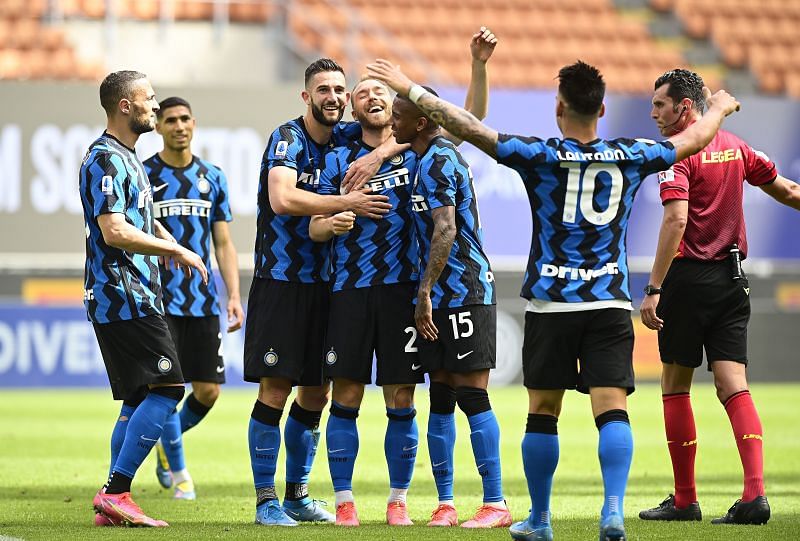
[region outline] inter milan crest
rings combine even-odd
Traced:
[[[160,372],[165,374],[171,371],[172,367],[172,361],[165,356],[161,356],[158,361],[157,364],[158,369]]]
[[[326,364],[330,365],[334,365],[337,361],[338,357],[337,354],[333,348],[331,348],[331,349],[326,355],[325,360]]]
[[[398,154],[390,158],[389,162],[393,165],[399,165],[403,163],[404,159],[402,155]]]
[[[275,366],[278,362],[279,357],[277,353],[271,348],[264,356],[263,360],[265,365],[270,367]]]
[[[210,182],[206,179],[203,173],[200,173],[198,177],[197,188],[199,192],[205,194],[209,192],[211,188]]]

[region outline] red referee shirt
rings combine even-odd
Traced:
[[[743,259],[748,252],[742,203],[744,180],[755,187],[774,181],[777,175],[775,164],[763,153],[752,148],[734,134],[720,130],[707,147],[700,152],[675,164],[668,170],[659,173],[659,185],[662,204],[674,200],[688,200],[688,214],[687,225],[676,256],[701,260],[720,260],[727,257],[731,244],[735,243],[739,246]]]

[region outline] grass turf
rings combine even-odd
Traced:
[[[172,501],[155,479],[153,454],[145,461],[134,483],[134,497],[148,514],[167,520],[173,526],[163,529],[94,528],[90,500],[105,478],[109,436],[118,408],[107,391],[70,390],[0,391],[0,540],[5,536],[26,539],[236,539],[267,538],[272,540],[379,539],[436,541],[442,539],[510,539],[506,530],[468,531],[459,528],[433,529],[424,526],[437,500],[424,438],[427,415],[427,397],[424,389],[418,393],[421,445],[409,497],[409,512],[417,527],[391,529],[383,524],[389,480],[383,455],[383,437],[386,419],[380,393],[367,392],[359,421],[361,449],[356,466],[354,491],[362,527],[346,530],[329,525],[302,525],[297,528],[267,528],[254,525],[254,498],[247,446],[247,425],[256,389],[225,391],[207,420],[186,435],[187,464],[197,485],[197,502]],[[634,429],[635,453],[625,504],[628,539],[787,540],[800,538],[800,437],[797,426],[797,401],[800,385],[754,385],[753,392],[764,425],[767,490],[773,514],[768,526],[713,526],[707,521],[723,514],[741,493],[741,468],[728,421],[711,387],[698,385],[692,394],[699,441],[697,468],[699,498],[704,514],[703,523],[651,523],[635,518],[639,510],[659,503],[671,489],[671,471],[664,438],[659,389],[645,384],[630,399],[629,408]],[[556,540],[597,539],[597,518],[602,502],[602,486],[596,455],[597,436],[586,396],[567,392],[560,423],[561,460],[555,478],[552,503]],[[516,521],[526,516],[529,504],[519,448],[524,427],[527,402],[524,388],[493,388],[490,395],[501,425],[504,490]],[[481,486],[473,461],[465,417],[458,412],[455,493],[461,520],[468,518],[480,504]],[[334,502],[322,441],[312,476],[311,496]],[[283,455],[276,478],[281,492]]]

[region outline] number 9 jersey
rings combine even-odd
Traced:
[[[658,142],[645,139],[597,139],[585,145],[573,139],[544,139],[499,134],[497,148],[497,162],[516,170],[523,180],[530,202],[533,219],[531,247],[521,297],[547,302],[578,303],[605,301],[630,301],[626,246],[626,232],[635,195],[645,177],[668,168],[675,162],[676,152],[670,141]]]

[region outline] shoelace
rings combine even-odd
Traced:
[[[480,507],[477,511],[475,516],[472,520],[477,520],[481,519],[486,518],[491,515],[495,511],[501,511],[500,509],[485,505]]]
[[[431,515],[431,519],[434,519],[440,512],[449,510],[450,506],[444,504],[440,504],[432,513]]]

